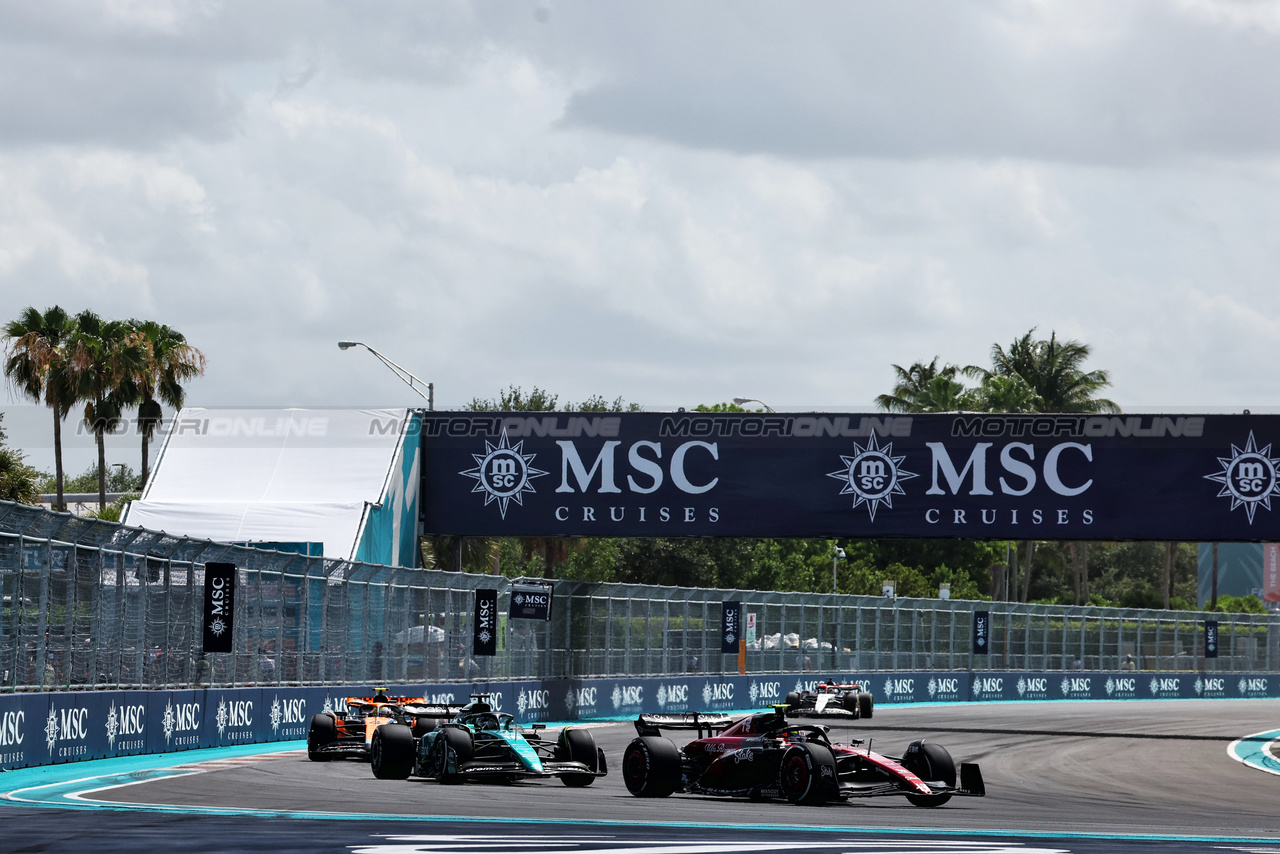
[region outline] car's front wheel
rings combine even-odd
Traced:
[[[326,761],[331,757],[325,753],[320,750],[337,739],[337,731],[336,722],[332,715],[327,713],[321,713],[313,716],[310,722],[307,741],[308,758],[312,761]]]
[[[954,761],[948,751],[941,745],[921,740],[911,743],[901,761],[902,765],[926,783],[942,784],[949,788],[954,788],[956,781],[956,770]],[[906,796],[909,802],[918,807],[938,807],[951,800],[952,794],[924,795],[908,793]]]
[[[446,726],[439,730],[432,748],[432,763],[434,775],[441,783],[454,784],[465,782],[465,778],[461,770],[464,764],[471,761],[473,754],[473,741],[470,731],[454,726]]]
[[[599,770],[597,766],[598,756],[593,735],[589,730],[578,728],[567,727],[561,731],[558,748],[558,752],[564,760],[581,762],[594,773],[587,774],[565,774],[561,776],[562,783],[569,787],[583,787],[591,785],[595,780],[595,772]]]

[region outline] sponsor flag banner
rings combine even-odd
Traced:
[[[1210,620],[1204,622],[1204,654],[1206,659],[1218,657],[1219,641],[1219,622],[1215,620]]]
[[[736,655],[739,651],[739,643],[742,631],[741,618],[741,602],[724,601],[722,605],[722,653]]]
[[[233,651],[235,583],[236,579],[236,567],[233,563],[205,563],[203,630],[203,652],[208,653],[228,653]]]
[[[973,612],[973,655],[988,655],[990,644],[990,611],[983,610]]]
[[[639,536],[872,537],[1280,542],[1280,415],[1224,415],[723,413],[523,413],[425,412],[422,423],[422,513],[425,532],[469,536]]]
[[[517,584],[512,587],[509,610],[509,618],[514,619],[531,619],[549,621],[551,617],[552,599],[552,587],[542,585],[523,585]]]
[[[497,651],[497,589],[476,589],[475,594],[475,606],[473,618],[473,654],[479,656],[495,656]]]
[[[1280,603],[1280,543],[1264,543],[1263,548],[1262,589],[1261,598],[1268,603]]]

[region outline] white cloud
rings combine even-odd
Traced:
[[[37,88],[0,85],[0,283],[12,305],[57,303],[113,316],[153,316],[180,329],[209,356],[209,374],[192,388],[193,403],[327,404],[414,403],[417,399],[365,353],[337,351],[337,339],[367,340],[436,385],[440,406],[457,406],[516,382],[580,400],[597,393],[657,406],[709,403],[748,393],[779,407],[863,407],[892,383],[891,365],[931,358],[977,363],[1032,327],[1089,342],[1121,405],[1222,405],[1280,394],[1264,355],[1274,349],[1280,264],[1275,38],[1266,7],[1207,4],[1035,2],[930,4],[647,3],[608,8],[584,2],[386,4],[377,17],[343,4],[174,3],[108,2],[89,15],[74,5],[0,11],[0,80],[39,80]]]

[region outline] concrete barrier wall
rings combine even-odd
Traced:
[[[819,680],[860,681],[868,685],[879,705],[891,703],[1224,698],[1280,698],[1280,674],[1173,672],[933,672],[839,673],[731,675],[624,679],[602,679],[385,685],[391,695],[425,696],[429,702],[465,702],[472,693],[491,693],[499,710],[513,714],[521,722],[580,720],[632,716],[642,712],[722,711],[763,707],[783,701],[787,692],[812,688]],[[312,714],[343,707],[346,697],[372,695],[373,686],[357,685],[344,687],[105,691],[11,694],[0,696],[0,768],[8,769],[137,754],[304,739]]]

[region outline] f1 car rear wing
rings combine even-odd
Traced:
[[[418,704],[424,701],[422,697],[409,697],[389,696],[385,694],[380,694],[370,697],[347,697],[345,701],[346,708],[351,711],[366,713],[381,707],[394,706],[403,706],[407,704]]]
[[[680,714],[640,714],[634,723],[639,736],[658,736],[662,730],[692,730],[698,733],[698,738],[709,737],[731,725],[734,720],[728,715],[721,713],[691,712]]]
[[[437,704],[427,705],[412,703],[406,703],[401,707],[404,713],[420,717],[443,718],[453,718],[466,707],[460,704]]]

